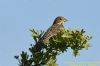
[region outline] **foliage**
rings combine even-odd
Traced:
[[[62,53],[67,52],[67,49],[70,48],[73,50],[73,54],[76,58],[77,55],[79,55],[79,50],[86,49],[87,49],[91,46],[90,45],[88,42],[92,37],[85,35],[85,31],[83,29],[81,30],[76,30],[66,29],[65,32],[61,32],[51,38],[50,37],[49,44],[46,44],[48,45],[44,48],[42,50],[40,53],[36,54],[34,52],[35,48],[34,50],[34,45],[31,45],[30,49],[29,47],[29,50],[31,54],[32,55],[28,55],[27,52],[21,51],[23,52],[19,55],[21,56],[15,56],[15,57],[19,62],[19,66],[41,66],[45,65],[50,66],[58,66],[56,63],[56,56]],[[35,42],[35,45],[38,41],[40,37],[41,38],[44,33],[44,31],[40,31],[39,33],[39,31],[35,31],[33,28],[31,31],[32,32],[32,36]]]

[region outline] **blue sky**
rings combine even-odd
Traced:
[[[35,43],[34,42],[31,36],[31,32],[28,30],[34,28],[40,30],[46,30],[50,25],[51,27],[52,21],[53,23],[54,18],[60,15],[65,17],[69,20],[68,23],[65,23],[65,27],[67,28],[76,29],[82,29],[82,28],[86,30],[86,34],[94,37],[93,38],[89,43],[91,43],[92,47],[88,50],[84,50],[80,51],[80,56],[76,58],[72,56],[72,52],[70,49],[67,53],[61,54],[62,55],[58,56],[58,59],[57,64],[58,62],[59,66],[66,66],[65,62],[72,61],[83,61],[81,62],[90,61],[100,61],[100,46],[99,42],[100,32],[99,28],[100,16],[100,0],[0,0],[0,66],[17,66],[17,60],[14,59],[14,56],[20,54],[22,50],[27,51],[30,46],[31,43]]]

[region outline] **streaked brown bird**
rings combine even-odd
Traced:
[[[40,40],[41,41],[45,44],[47,44],[48,43],[50,38],[55,35],[57,35],[57,33],[61,32],[59,31],[64,31],[65,30],[64,27],[64,22],[69,21],[67,19],[62,16],[58,16],[54,21],[51,27],[48,29]]]
[[[64,27],[64,22],[69,21],[67,19],[62,16],[57,16],[59,17],[56,17],[51,27],[46,31],[42,37],[42,39],[41,37],[39,41],[36,45],[36,51],[42,51],[40,50],[44,47],[42,46],[45,45],[49,43],[49,39],[54,36],[58,34],[57,33],[61,32],[59,31],[64,31],[65,30]]]

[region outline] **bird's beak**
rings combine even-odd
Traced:
[[[64,22],[69,21],[65,18],[64,18]]]

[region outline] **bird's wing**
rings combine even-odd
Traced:
[[[46,31],[42,38],[43,41],[48,40],[53,36],[57,34],[59,32],[61,31],[59,30],[64,30],[64,26],[63,25],[59,25],[55,24],[56,25],[52,25],[47,31],[47,33]]]

